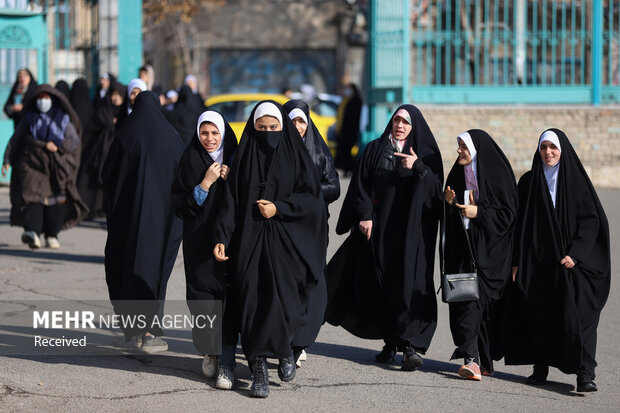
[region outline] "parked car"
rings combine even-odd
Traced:
[[[285,95],[275,94],[247,93],[249,94],[228,94],[214,95],[205,100],[205,104],[208,108],[220,112],[230,124],[238,139],[240,138],[246,123],[255,105],[261,100],[270,99],[278,103],[283,104],[289,100]],[[311,110],[310,115],[322,137],[327,143],[328,135],[328,128],[336,122],[335,116],[322,116]]]

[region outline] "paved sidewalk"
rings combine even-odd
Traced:
[[[235,411],[371,411],[377,410],[404,411],[589,411],[620,411],[620,356],[618,346],[620,339],[620,288],[617,268],[612,275],[612,292],[601,319],[599,330],[597,381],[599,392],[585,395],[574,392],[575,376],[567,376],[552,368],[549,377],[551,383],[538,388],[524,384],[524,377],[530,374],[530,367],[506,367],[501,362],[496,364],[497,375],[479,382],[465,381],[456,374],[460,362],[448,360],[454,348],[449,330],[447,305],[439,303],[439,325],[422,369],[416,372],[401,372],[398,366],[389,367],[373,364],[373,356],[382,346],[381,342],[358,339],[341,329],[325,325],[293,383],[280,383],[274,364],[270,365],[271,392],[268,399],[258,400],[249,397],[249,371],[243,357],[238,350],[237,384],[233,392],[214,389],[214,383],[203,378],[200,371],[201,358],[195,353],[189,333],[168,335],[169,351],[153,357],[135,353],[110,356],[36,356],[0,357],[0,411]],[[98,222],[87,222],[60,235],[61,249],[31,251],[20,242],[21,228],[10,227],[8,222],[9,208],[8,187],[0,188],[0,300],[104,300],[108,297],[103,268],[105,232]],[[610,221],[614,265],[620,252],[620,190],[600,190],[600,195]],[[178,257],[168,288],[168,299],[184,300],[185,291],[182,256]],[[341,204],[331,207],[330,257],[344,238],[332,233]],[[3,335],[0,321],[0,346]]]

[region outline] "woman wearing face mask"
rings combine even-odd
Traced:
[[[565,133],[558,129],[548,129],[541,135],[531,168],[519,181],[519,211],[514,247],[512,277],[514,281],[509,299],[509,316],[504,325],[511,326],[505,333],[504,352],[506,364],[534,364],[534,372],[527,380],[529,384],[540,385],[546,382],[549,366],[555,367],[567,374],[577,374],[577,392],[596,392],[595,379],[597,328],[601,310],[605,304],[610,291],[610,247],[608,221],[592,183]]]
[[[496,337],[489,321],[496,313],[496,305],[510,276],[512,253],[512,241],[517,211],[517,186],[511,165],[500,148],[486,132],[476,129],[462,133],[457,139],[458,157],[447,178],[444,196],[446,202],[445,245],[443,252],[446,273],[471,272],[470,244],[477,270],[480,295],[479,300],[450,303],[450,326],[454,342],[457,347],[451,358],[464,358],[464,363],[459,370],[459,375],[467,379],[481,380],[483,375],[493,375],[491,347]]]
[[[4,111],[9,118],[13,119],[14,125],[14,130],[16,130],[19,123],[23,117],[24,112],[23,111],[24,103],[31,99],[34,95],[38,85],[31,72],[26,68],[22,68],[17,72],[17,77],[12,87],[8,98],[4,106]]]
[[[223,189],[230,170],[229,166],[237,146],[237,139],[229,125],[219,113],[214,111],[204,111],[198,119],[194,136],[185,150],[179,163],[173,188],[174,203],[177,216],[183,220],[183,253],[186,278],[188,306],[194,315],[209,313],[200,300],[220,300],[225,303],[227,282],[225,263],[216,261],[212,254],[205,254],[204,245],[213,245],[213,232],[218,212],[221,208]],[[214,345],[209,341],[210,331],[195,327],[192,334],[195,347],[205,358],[203,362],[203,374],[209,378],[217,377],[216,388],[231,389],[234,382],[235,356],[237,337],[236,330],[225,320],[223,324],[222,358],[212,354]]]
[[[253,371],[252,397],[268,397],[269,387],[266,358],[279,358],[278,376],[286,383],[295,377],[295,367],[292,348],[297,329],[302,323],[308,295],[323,275],[326,249],[325,208],[315,167],[294,126],[280,105],[272,101],[261,101],[254,109],[245,127],[226,187],[224,202],[216,224],[214,255],[219,262],[231,259],[230,265],[232,288],[238,308],[242,347]]]
[[[90,124],[90,139],[83,144],[82,159],[77,182],[77,187],[82,198],[89,208],[91,218],[104,215],[102,178],[104,161],[114,138],[115,125],[125,94],[125,87],[119,83],[115,83],[110,86],[109,91],[94,109]]]
[[[2,172],[5,176],[9,165],[13,165],[11,180],[11,224],[24,227],[22,241],[34,249],[41,247],[40,235],[45,232],[47,248],[59,248],[58,234],[61,229],[66,229],[79,222],[88,211],[80,198],[75,183],[80,161],[80,126],[79,119],[66,98],[54,88],[48,85],[42,85],[37,88],[35,96],[24,105],[24,120],[20,124],[9,142],[5,154]]]
[[[316,170],[320,177],[321,190],[325,204],[326,217],[329,217],[328,205],[338,199],[340,195],[340,186],[338,173],[334,165],[334,160],[327,146],[310,117],[308,105],[303,100],[291,100],[283,106],[298,131],[313,161]],[[307,318],[302,328],[298,329],[294,350],[297,367],[301,367],[300,359],[305,359],[305,353],[303,349],[313,343],[323,322],[325,309],[327,302],[327,292],[324,277],[321,277],[317,286],[309,297],[308,304]]]

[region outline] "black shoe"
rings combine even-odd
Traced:
[[[418,355],[413,346],[408,346],[403,353],[403,362],[402,360],[401,370],[408,371],[415,371],[423,365],[423,359]]]
[[[394,361],[396,356],[397,350],[396,346],[394,346],[386,344],[383,348],[381,352],[376,355],[375,356],[375,361],[379,363],[390,363]]]
[[[595,392],[598,390],[596,385],[595,383],[590,381],[591,382],[578,383],[577,388],[577,392]]]
[[[296,372],[296,368],[295,363],[293,356],[286,358],[280,358],[278,368],[278,376],[282,382],[289,382],[293,380],[295,376]]]
[[[269,391],[269,381],[267,365],[265,358],[257,358],[252,364],[252,369],[253,379],[250,392],[251,397],[262,398],[268,397]]]
[[[526,379],[526,383],[533,385],[542,385],[547,383],[548,366],[541,366],[535,365],[533,370],[533,374]]]

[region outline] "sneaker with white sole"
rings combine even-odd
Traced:
[[[299,358],[300,361],[306,361],[307,359],[307,355],[305,351],[306,350],[302,350],[301,354]]]
[[[58,249],[60,248],[60,244],[58,239],[55,237],[46,237],[46,247],[53,249]]]
[[[218,365],[219,357],[215,355],[205,355],[204,359],[202,363],[202,371],[203,375],[207,378],[215,378],[218,373]]]
[[[481,381],[482,377],[480,369],[477,363],[471,361],[466,364],[461,366],[458,371],[458,374],[462,377],[470,380]]]
[[[218,368],[218,373],[216,383],[216,388],[226,390],[232,389],[234,382],[234,374],[231,369],[226,367]]]
[[[33,231],[24,231],[21,237],[22,242],[26,244],[32,249],[37,249],[41,247],[41,244],[39,236]]]
[[[165,351],[169,348],[167,342],[158,337],[150,335],[144,335],[142,338],[141,351],[146,352],[144,353],[151,354]]]

